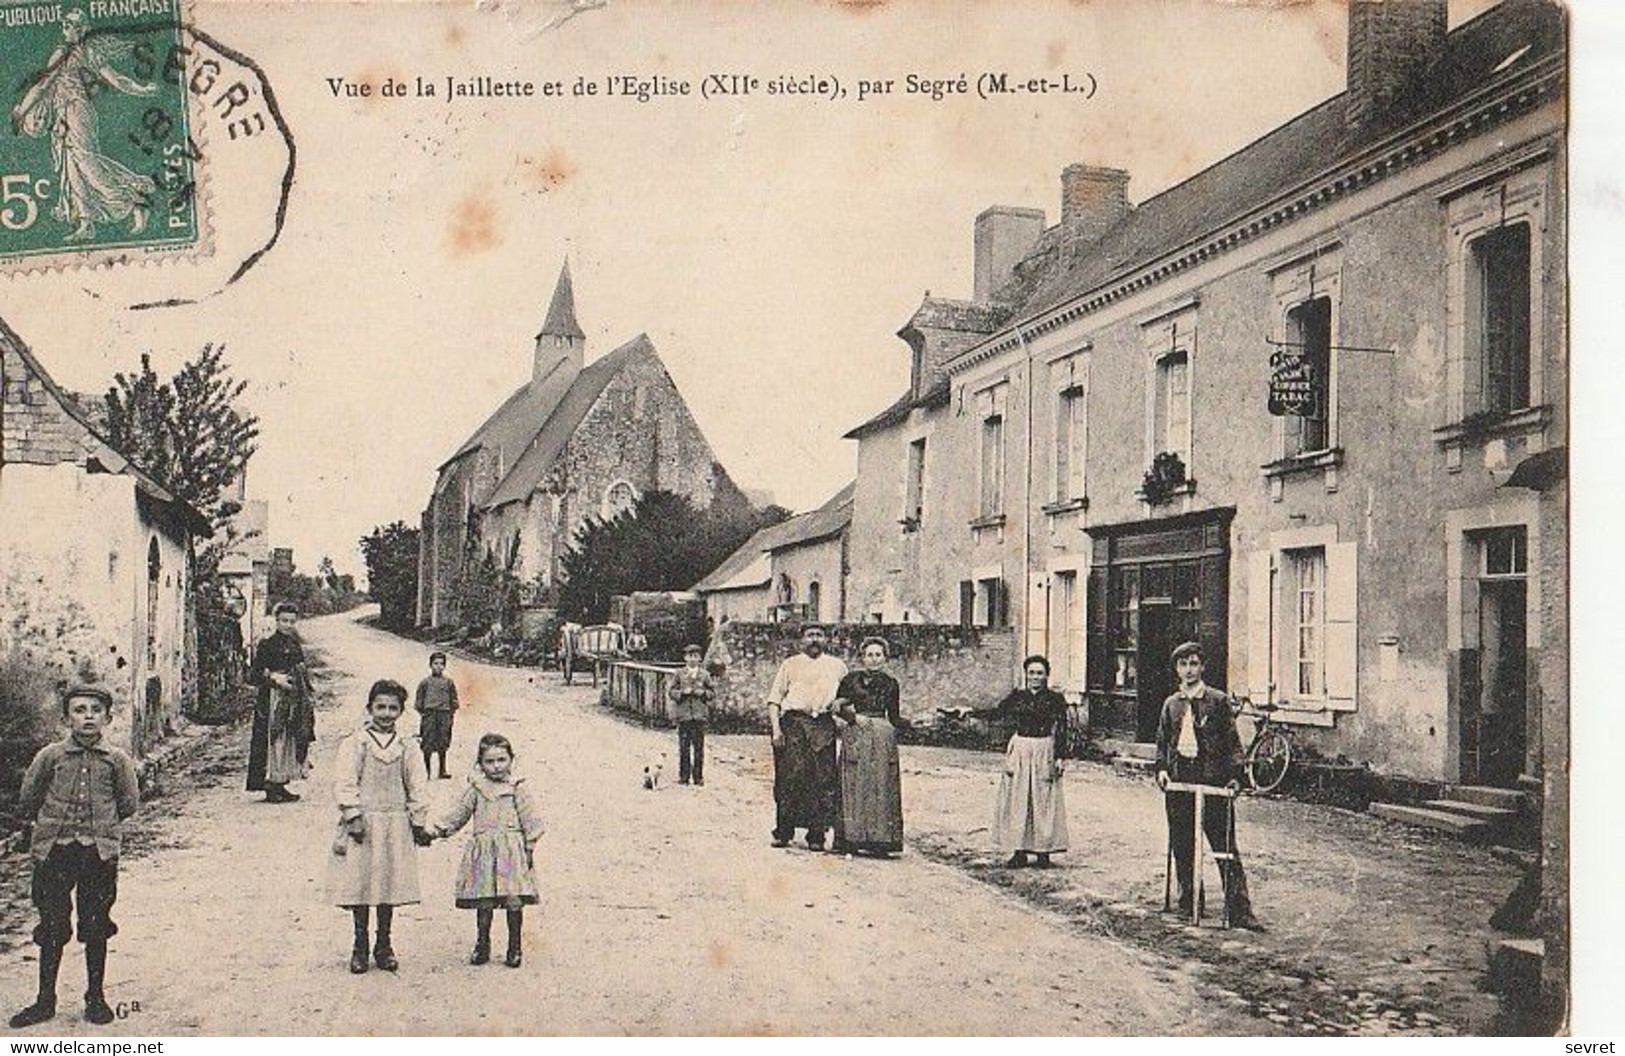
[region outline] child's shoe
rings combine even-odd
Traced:
[[[373,949],[373,959],[378,968],[385,971],[394,972],[399,968],[399,962],[390,946],[380,944]]]
[[[353,949],[349,964],[350,970],[353,974],[365,974],[369,969],[370,965],[368,951],[364,944]]]
[[[12,1015],[8,1021],[11,1028],[17,1029],[36,1025],[52,1019],[56,1013],[56,1004],[54,998],[41,997],[32,1004]]]
[[[470,957],[470,965],[483,965],[489,963],[491,956],[489,941],[478,941],[473,948]]]
[[[519,968],[522,964],[522,954],[520,950],[516,949],[509,949],[505,958],[505,963],[508,968]]]

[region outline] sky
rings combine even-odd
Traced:
[[[147,351],[166,374],[208,342],[224,343],[262,430],[248,491],[270,503],[271,545],[292,547],[301,570],[330,555],[342,571],[362,572],[356,541],[376,524],[419,519],[439,465],[529,373],[531,348],[563,259],[569,259],[590,360],[647,331],[715,450],[737,481],[797,510],[817,505],[852,477],[856,447],[841,434],[894,400],[908,383],[908,349],[895,335],[925,294],[970,296],[973,217],[989,204],[1036,206],[1057,217],[1060,169],[1077,160],[1129,169],[1131,200],[1145,199],[1342,89],[1346,17],[1341,3],[1233,4],[1215,0],[823,3],[761,5],[617,0],[538,33],[562,4],[471,3],[357,6],[197,2],[195,24],[262,67],[298,151],[281,241],[243,280],[193,306],[134,311],[132,303],[206,293],[268,232],[287,147],[271,135],[237,144],[206,117],[203,170],[213,249],[192,260],[0,276],[0,311],[65,387],[97,393]],[[893,94],[861,104],[755,94],[746,99],[542,99],[471,102],[334,97],[329,78],[372,84],[480,75],[562,82],[624,74],[698,80],[711,71],[895,81]],[[1000,70],[1016,75],[1093,75],[1094,97],[930,98],[902,93],[907,75],[941,79]],[[1453,25],[1492,4],[1452,2]]]

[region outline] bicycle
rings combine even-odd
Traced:
[[[1245,750],[1245,765],[1249,784],[1256,793],[1268,793],[1279,787],[1284,781],[1292,761],[1293,751],[1292,741],[1289,733],[1272,722],[1272,713],[1278,709],[1270,703],[1253,704],[1249,699],[1232,696],[1232,710],[1237,716],[1245,714],[1254,720],[1255,730],[1252,740]]]

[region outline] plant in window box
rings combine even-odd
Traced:
[[[1505,412],[1488,409],[1482,409],[1464,416],[1458,425],[1463,436],[1472,436],[1481,434],[1508,417]]]
[[[1140,494],[1145,501],[1153,505],[1160,505],[1168,502],[1181,487],[1187,483],[1186,468],[1178,454],[1173,452],[1160,452],[1154,458],[1143,478]]]

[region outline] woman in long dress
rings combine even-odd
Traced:
[[[887,657],[887,643],[881,638],[868,638],[860,648],[861,669],[846,674],[838,689],[837,715],[845,722],[840,734],[840,774],[841,802],[836,831],[836,849],[868,854],[891,855],[903,849],[903,824],[899,758],[895,730],[906,724],[900,715],[900,692],[897,680],[882,670]]]
[[[1009,742],[997,796],[993,832],[996,851],[1010,856],[1006,864],[1013,869],[1028,865],[1028,854],[1035,855],[1039,868],[1051,867],[1051,855],[1066,850],[1069,838],[1062,780],[1066,744],[1067,708],[1065,698],[1048,687],[1049,664],[1046,658],[1037,654],[1024,661],[1025,687],[1013,691],[995,707],[975,710],[973,714],[982,719],[999,719],[1014,722],[1015,731]]]

